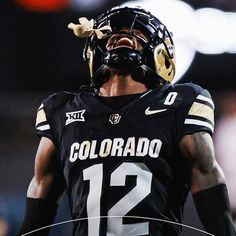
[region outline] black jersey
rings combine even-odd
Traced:
[[[73,234],[93,236],[97,235],[118,236],[153,235],[157,236],[164,235],[179,235],[181,228],[183,206],[187,196],[188,190],[183,162],[178,148],[179,142],[184,135],[202,131],[212,134],[214,125],[214,105],[208,92],[197,85],[190,83],[179,85],[166,85],[160,89],[146,92],[122,108],[114,110],[103,103],[96,94],[88,92],[70,93],[65,92],[54,94],[44,101],[38,111],[36,124],[37,134],[51,139],[55,145],[57,153],[57,160],[63,170],[73,219],[75,219]]]

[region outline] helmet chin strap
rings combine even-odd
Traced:
[[[98,89],[110,78],[111,74],[108,68],[112,68],[117,70],[119,74],[124,76],[130,74],[135,81],[145,84],[149,88],[155,88],[164,83],[164,79],[158,75],[152,69],[145,65],[145,59],[140,51],[126,47],[119,47],[121,48],[116,48],[106,52],[103,58],[103,64],[96,72],[93,76],[93,80],[94,82],[93,86]]]
[[[160,77],[153,71],[150,68],[141,66],[132,70],[117,70],[117,74],[124,76],[129,75],[136,81],[145,84],[148,89],[152,89],[160,87],[166,82],[163,78]],[[108,81],[111,76],[111,72],[108,66],[104,65],[102,65],[96,72],[93,76],[93,81],[92,85],[95,89],[99,89],[102,85]],[[145,72],[149,71],[148,72],[148,73]]]
[[[119,70],[123,71],[131,71],[135,69],[140,67],[143,63],[144,65],[144,59],[141,54],[140,51],[126,47],[119,47],[121,48],[116,48],[106,52],[103,59],[103,63],[109,67]]]
[[[102,66],[97,70],[93,76],[93,80],[91,81],[94,81],[93,86],[98,89],[99,88],[110,78],[111,74],[109,68],[116,69],[118,73],[119,74],[125,76],[131,74],[134,80],[138,81],[143,83],[144,79],[140,79],[144,77],[143,69],[139,69],[144,62],[144,60],[140,52],[140,51],[126,47],[119,47],[121,48],[116,48],[108,51],[104,53]]]

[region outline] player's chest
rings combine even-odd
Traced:
[[[171,110],[163,109],[152,109],[149,107],[145,107],[140,109],[134,110],[130,109],[126,109],[119,111],[109,111],[97,113],[85,109],[77,110],[79,111],[67,112],[65,113],[65,117],[62,123],[61,135],[68,139],[83,140],[86,138],[95,138],[99,139],[101,137],[119,137],[130,136],[149,137],[168,136],[168,133],[172,135],[175,130],[175,111],[170,109]]]
[[[97,114],[81,110],[74,113],[67,114],[67,118],[59,139],[63,157],[67,156],[70,162],[109,157],[146,157],[157,158],[161,155],[169,155],[172,151],[175,134],[175,120],[173,112],[164,110],[153,110],[149,108],[145,108],[134,111],[131,110],[119,112],[105,112],[102,114]]]

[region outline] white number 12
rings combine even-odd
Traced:
[[[127,236],[148,235],[149,233],[149,223],[147,222],[128,224],[122,224],[123,218],[115,216],[124,216],[133,208],[140,202],[151,192],[151,188],[152,174],[148,169],[146,165],[142,163],[135,163],[125,162],[120,165],[111,173],[110,180],[110,186],[125,186],[126,176],[136,176],[136,185],[122,198],[108,211],[107,232],[107,236],[111,236],[114,235],[119,236],[123,235]],[[90,182],[89,192],[87,200],[87,209],[88,219],[93,217],[99,217],[91,221],[88,220],[88,236],[96,236],[99,234],[100,218],[99,220],[100,212],[100,203],[102,190],[103,176],[103,164],[96,164],[83,170],[83,176],[84,180],[89,180]]]

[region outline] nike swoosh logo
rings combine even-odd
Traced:
[[[145,111],[145,115],[151,115],[166,111],[168,109],[151,110],[150,111],[150,107],[148,107]]]

